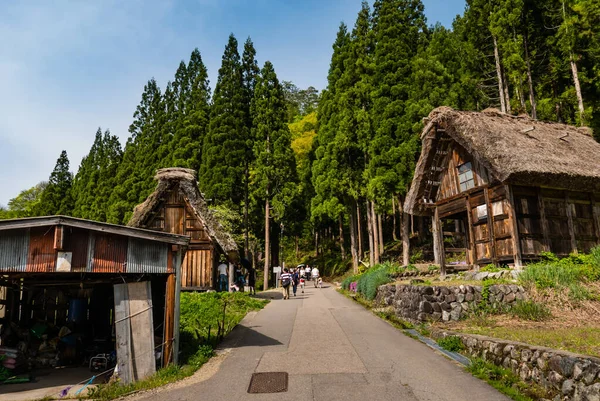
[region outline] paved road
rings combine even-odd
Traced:
[[[473,377],[454,363],[417,341],[410,338],[331,288],[316,289],[309,287],[305,293],[289,300],[274,300],[255,316],[242,322],[225,343],[232,349],[214,374],[206,380],[149,394],[138,398],[145,401],[186,400],[291,400],[345,400],[378,400],[432,400],[508,400],[504,396],[483,382]],[[253,372],[289,372],[288,392],[275,394],[248,394],[247,389]]]

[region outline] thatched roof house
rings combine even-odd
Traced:
[[[155,178],[158,182],[156,189],[143,203],[135,207],[133,215],[129,221],[127,226],[142,227],[172,233],[187,235],[191,237],[190,246],[184,262],[183,288],[206,289],[214,287],[215,281],[215,267],[218,261],[218,254],[224,254],[231,263],[236,263],[239,259],[238,247],[230,233],[226,231],[208,208],[206,201],[200,192],[197,183],[195,170],[180,168],[166,168],[158,170]]]
[[[533,257],[545,249],[561,254],[577,250],[586,250],[600,239],[595,194],[600,192],[600,144],[595,141],[587,128],[578,128],[562,124],[537,121],[527,117],[506,115],[496,110],[477,112],[456,111],[448,107],[441,107],[431,111],[421,137],[422,150],[405,204],[406,213],[421,215],[434,215],[434,220],[452,219],[461,221],[454,232],[465,237],[466,247],[453,246],[466,251],[466,259],[468,264],[510,261],[520,262],[520,257]],[[438,221],[444,237],[443,221]],[[502,249],[498,249],[498,242],[503,242]],[[472,209],[479,209],[477,216]]]

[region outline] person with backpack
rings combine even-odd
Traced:
[[[292,274],[292,286],[294,298],[296,296],[297,288],[300,280],[300,276],[298,270],[299,269],[294,269],[293,273]]]
[[[287,268],[284,268],[283,272],[280,277],[281,284],[283,289],[283,298],[284,300],[289,299],[290,295],[290,286],[292,282],[292,275]]]

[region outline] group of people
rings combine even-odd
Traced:
[[[245,287],[247,286],[251,294],[255,293],[255,283],[256,279],[255,275],[255,271],[250,262],[246,259],[242,258],[235,266],[232,283],[230,287],[229,282],[228,264],[222,260],[218,267],[218,291],[231,291],[235,292],[237,291],[244,292]]]
[[[292,288],[292,292],[294,297],[296,296],[298,287],[300,287],[303,294],[306,281],[313,281],[315,288],[322,288],[322,279],[320,276],[318,268],[316,267],[311,268],[310,266],[299,265],[298,267],[292,269],[284,268],[280,278],[281,285],[283,292],[283,299],[290,299],[290,287]]]

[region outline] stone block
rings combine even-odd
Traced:
[[[433,312],[433,308],[430,302],[426,301],[421,301],[419,305],[419,311],[424,312],[422,313],[430,314]]]
[[[572,377],[574,369],[575,362],[574,358],[563,356],[555,355],[549,359],[548,364],[549,368],[556,372],[565,377]]]
[[[461,309],[459,308],[455,309],[454,308],[451,312],[450,311],[451,319],[456,321],[460,320],[461,314]]]
[[[452,309],[452,308],[449,303],[445,302],[443,302],[439,304],[441,309],[444,311],[450,312]]]
[[[568,379],[563,381],[561,389],[561,393],[565,396],[570,396],[573,392],[575,387],[574,384],[573,380]]]
[[[511,293],[506,294],[503,299],[503,302],[506,303],[510,303],[514,302],[516,298],[516,294],[511,292]]]
[[[531,377],[531,371],[528,366],[527,364],[523,363],[521,366],[519,374],[519,378],[520,377],[522,381],[528,381]]]
[[[445,302],[450,303],[455,302],[456,300],[456,295],[454,294],[449,294],[445,296]]]
[[[469,293],[465,294],[465,301],[470,302],[472,302],[474,299],[474,294],[472,293]]]
[[[445,310],[443,310],[442,313],[442,320],[446,322],[449,321],[450,321],[451,317],[449,312]]]
[[[434,312],[442,314],[441,313],[442,309],[439,303],[435,302],[431,303]]]
[[[532,355],[532,351],[529,349],[523,349],[521,352],[521,361],[526,362],[528,362],[530,359]]]
[[[598,375],[600,371],[600,367],[599,365],[594,363],[590,363],[590,364],[585,370],[583,374],[583,381],[588,385],[592,384]]]
[[[465,294],[464,293],[460,293],[456,295],[456,298],[457,302],[461,303],[464,302],[465,298]]]
[[[478,272],[478,273],[474,275],[473,279],[476,280],[481,280],[479,281],[486,279],[489,275],[489,273],[487,272]]]
[[[562,384],[564,380],[563,376],[562,376],[558,373],[554,371],[551,371],[548,375],[548,381],[554,389],[559,390],[561,390]]]
[[[434,321],[439,321],[442,317],[442,313],[440,312],[436,312],[434,311],[431,315],[431,319]]]
[[[464,302],[462,304],[461,302],[461,307],[463,311],[468,311],[470,307],[469,304],[470,303]]]

